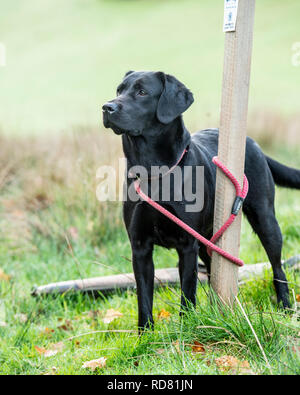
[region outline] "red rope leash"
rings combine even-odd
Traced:
[[[211,250],[213,250],[227,259],[239,266],[243,266],[244,265],[243,261],[235,257],[214,244],[228,228],[232,223],[236,217],[248,192],[248,180],[244,174],[244,184],[242,190],[238,182],[231,172],[223,165],[217,157],[213,157],[213,161],[224,173],[232,182],[236,190],[236,198],[232,209],[232,213],[230,217],[215,235],[214,235],[210,241],[201,235],[192,228],[159,204],[153,200],[142,191],[140,187],[140,180],[136,179],[134,182],[134,186],[136,191],[141,198],[153,207],[189,233],[206,246],[210,255],[211,255]],[[186,151],[186,149],[180,158],[180,161]]]

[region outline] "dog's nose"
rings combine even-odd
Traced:
[[[113,113],[118,110],[118,105],[116,103],[112,102],[109,102],[105,103],[102,107],[103,112],[106,112]]]

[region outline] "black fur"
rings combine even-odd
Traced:
[[[267,161],[270,169],[272,173],[274,180],[275,183],[280,186],[289,188],[300,189],[300,174],[299,170],[288,167],[282,164],[267,156],[266,157]]]
[[[172,167],[177,161],[186,146],[190,147],[178,166],[205,166],[204,193],[204,208],[199,212],[186,212],[185,207],[186,202],[173,201],[160,203],[197,231],[208,239],[212,236],[216,169],[211,157],[217,155],[218,145],[218,129],[212,129],[201,131],[191,136],[185,127],[181,115],[193,102],[193,97],[190,91],[175,78],[161,72],[128,72],[119,87],[117,98],[103,105],[103,118],[105,127],[111,128],[118,134],[122,134],[123,149],[128,161],[128,168],[139,164],[149,169],[155,165]],[[131,244],[133,265],[137,286],[139,317],[138,327],[142,328],[153,325],[152,307],[153,299],[154,268],[152,257],[154,244],[176,249],[179,257],[179,270],[182,293],[181,303],[184,309],[188,303],[196,304],[197,261],[198,254],[210,272],[210,260],[205,247],[186,232],[154,209],[145,202],[124,201],[123,211],[125,223]],[[247,138],[246,148],[245,171],[249,181],[249,192],[242,208],[253,229],[258,235],[269,257],[274,272],[274,283],[278,300],[285,307],[289,307],[289,292],[281,262],[282,236],[275,216],[274,207],[275,182],[282,186],[300,189],[300,171],[285,166],[264,155],[259,146],[251,138]],[[183,186],[171,184],[172,191]],[[129,187],[133,180],[127,177]],[[195,182],[194,177],[192,181],[194,187]]]

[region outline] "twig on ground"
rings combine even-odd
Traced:
[[[76,335],[73,336],[62,340],[64,342],[72,340],[76,338],[81,337],[86,335],[90,335],[100,333],[138,333],[138,331],[136,330],[125,330],[119,329],[121,330],[100,330],[83,333]]]

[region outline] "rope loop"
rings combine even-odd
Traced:
[[[216,252],[238,266],[243,266],[244,262],[240,259],[223,250],[215,244],[216,242],[234,221],[241,207],[243,202],[247,195],[249,186],[246,175],[244,175],[243,189],[237,180],[234,176],[220,160],[216,156],[212,160],[215,165],[220,168],[233,184],[236,190],[236,198],[234,202],[231,215],[221,228],[216,232],[210,240],[207,239],[201,235],[192,228],[159,204],[153,200],[140,189],[140,180],[136,179],[134,182],[134,186],[137,193],[141,198],[153,207],[194,237],[206,246],[208,253],[211,257],[212,251]],[[180,157],[180,161],[184,155],[184,154]]]

